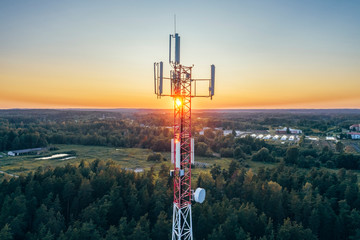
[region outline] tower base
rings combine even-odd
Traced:
[[[172,232],[172,240],[193,240],[192,224],[191,205],[191,204],[188,205],[182,208],[178,208],[178,206],[174,203],[173,207],[173,211]]]

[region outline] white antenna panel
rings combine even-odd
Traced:
[[[170,33],[169,38],[169,63],[171,63],[171,46],[172,36]]]
[[[211,83],[210,88],[211,94],[209,95],[213,96],[214,95],[215,83],[215,65],[211,65],[211,81],[210,85]]]
[[[174,161],[174,139],[171,139],[171,162],[173,165]]]
[[[160,96],[163,92],[163,62],[160,62],[160,72],[159,87],[159,94]]]
[[[180,142],[176,142],[176,151],[175,156],[176,160],[175,158],[176,164],[176,168],[180,168],[180,161],[181,163],[180,155],[181,157],[180,152]]]
[[[194,149],[194,138],[191,138],[191,164],[195,164],[195,160]]]
[[[175,34],[175,63],[178,64],[180,63],[180,37],[176,32]]]

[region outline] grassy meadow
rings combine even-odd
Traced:
[[[124,168],[131,169],[141,168],[147,170],[153,166],[155,169],[159,169],[162,163],[167,163],[171,168],[170,156],[170,152],[163,152],[162,155],[168,160],[159,162],[151,162],[146,160],[148,155],[152,153],[152,150],[139,148],[120,148],[97,146],[69,145],[52,145],[59,150],[57,150],[44,152],[44,153],[37,155],[7,156],[4,152],[2,158],[0,158],[0,171],[2,171],[2,175],[10,174],[19,175],[23,173],[27,173],[31,171],[35,171],[38,167],[50,167],[63,166],[67,164],[79,164],[83,160],[91,162],[97,159],[106,161],[111,160],[116,162]],[[215,164],[219,165],[223,168],[228,168],[232,158],[200,157],[195,156],[195,161],[208,164],[206,168],[199,167],[193,168],[192,171],[193,177],[197,177],[200,172],[205,171],[210,171],[212,165]],[[254,162],[250,160],[246,160],[246,164],[250,167],[253,168],[274,166],[276,164],[269,164]],[[57,154],[69,154],[65,157],[44,159],[39,158],[50,157]]]

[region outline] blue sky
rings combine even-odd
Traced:
[[[152,72],[153,62],[168,59],[168,35],[174,31],[174,13],[177,17],[177,31],[181,36],[181,62],[186,65],[195,64],[194,77],[208,77],[211,63],[216,65],[216,96],[211,104],[206,100],[195,100],[194,107],[233,108],[317,108],[360,107],[360,95],[356,91],[360,86],[360,1],[135,1],[1,1],[0,6],[0,82],[4,90],[0,97],[0,108],[23,107],[143,107],[156,108],[171,107],[171,100],[157,101],[153,93]]]

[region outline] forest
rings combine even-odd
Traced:
[[[333,113],[313,114],[297,112],[288,114],[268,112],[230,113],[224,114],[209,112],[199,112],[194,114],[192,134],[195,138],[195,155],[211,157],[217,154],[223,157],[233,157],[239,160],[246,158],[261,162],[279,162],[283,160],[289,164],[294,164],[302,168],[321,167],[360,170],[360,155],[344,152],[344,145],[339,141],[335,149],[324,148],[315,148],[313,144],[307,142],[303,139],[295,146],[285,146],[274,144],[250,137],[242,138],[237,138],[232,134],[224,136],[222,132],[213,128],[252,130],[261,130],[279,126],[280,123],[286,123],[300,128],[305,131],[311,131],[316,135],[325,136],[328,131],[339,131],[355,122],[360,122],[360,114],[351,113],[337,114]],[[29,112],[7,110],[10,112],[4,111],[0,118],[0,152],[5,151],[38,147],[51,146],[51,144],[73,144],[130,148],[136,147],[150,149],[156,152],[169,152],[172,135],[171,120],[171,112],[137,112],[133,113],[121,112],[52,111],[48,110]],[[204,135],[199,135],[199,128],[210,127],[204,131]]]
[[[165,128],[163,132],[159,127],[172,127],[172,112],[168,110],[106,111],[54,110],[0,110],[0,129],[1,133],[0,144],[0,151],[18,148],[23,148],[43,145],[49,143],[67,143],[91,145],[132,146],[142,146],[144,140],[140,137],[162,136],[166,138],[169,133],[169,129]],[[360,111],[353,110],[321,111],[282,110],[274,111],[269,110],[245,111],[198,111],[193,112],[192,129],[194,135],[201,127],[230,129],[253,130],[266,130],[270,128],[288,125],[299,128],[307,135],[325,135],[329,131],[337,132],[343,128],[347,128],[351,125],[360,121]],[[145,142],[144,147],[148,147]]]
[[[169,176],[169,168],[163,165],[158,173],[151,170],[141,174],[124,170],[118,165],[110,161],[106,162],[100,160],[89,163],[83,160],[78,166],[68,165],[51,169],[40,168],[35,172],[21,177],[3,181],[0,186],[0,240],[19,239],[107,239],[131,239],[135,240],[148,239],[169,239],[171,228],[172,196],[172,180]],[[275,168],[261,168],[256,172],[242,167],[235,159],[226,170],[213,165],[209,173],[202,173],[194,184],[207,190],[207,198],[204,204],[193,204],[194,239],[280,239],[360,239],[360,198],[357,175],[343,169],[336,173],[314,168],[307,172],[282,164]]]
[[[169,144],[164,144],[171,138],[172,112],[168,110],[108,111],[52,110],[0,110],[0,151],[3,151],[45,146],[49,144],[70,144],[97,145],[121,147],[135,147],[152,148],[156,151],[164,151],[169,150]],[[306,134],[320,135],[325,136],[329,131],[338,132],[343,128],[347,128],[351,125],[360,121],[360,111],[353,110],[321,111],[300,111],[281,111],[260,110],[256,111],[230,111],[226,112],[216,111],[195,111],[193,115],[192,132],[196,138],[197,131],[203,127],[229,129],[254,130],[266,130],[272,127],[288,125],[299,128]],[[231,147],[226,139],[221,139],[221,133],[213,133],[206,131],[206,139],[202,138],[196,140],[206,143],[212,152],[220,152],[221,147]]]
[[[193,226],[195,239],[247,239],[265,240],[306,239],[360,239],[360,198],[358,172],[360,168],[360,154],[346,152],[341,140],[333,148],[317,146],[302,137],[297,144],[287,145],[277,144],[250,137],[239,138],[232,134],[226,136],[218,129],[263,131],[287,124],[302,129],[304,133],[323,137],[330,132],[341,133],[341,129],[360,121],[360,113],[350,111],[340,112],[303,112],[294,110],[287,112],[260,111],[230,112],[225,113],[200,111],[194,113],[193,132],[195,139],[195,155],[212,158],[221,157],[233,159],[228,167],[213,166],[203,171],[192,182],[193,188],[202,187],[208,192],[204,204],[193,203]],[[63,166],[53,167],[43,166],[32,172],[15,177],[5,178],[0,182],[0,239],[44,239],[49,240],[62,239],[169,239],[171,230],[172,204],[172,180],[169,174],[169,164],[161,164],[160,171],[153,168],[142,173],[135,173],[112,161],[98,159],[94,161],[82,161],[72,165],[64,163]],[[153,153],[147,157],[150,162],[161,158],[161,152],[170,151],[172,115],[170,111],[105,111],[13,110],[0,110],[0,153],[12,150],[47,146],[50,150],[53,144],[77,144],[81,145],[152,149]],[[266,163],[266,167],[249,168],[247,161]],[[203,135],[198,132],[208,126]]]

